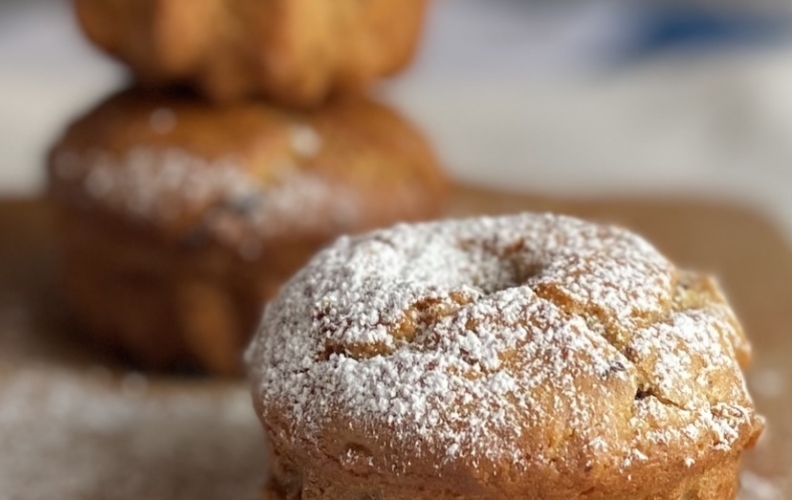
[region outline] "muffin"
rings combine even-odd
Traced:
[[[49,192],[60,238],[64,291],[85,331],[150,367],[197,366],[221,374],[241,372],[241,352],[255,329],[263,302],[320,247],[341,233],[352,233],[400,221],[429,218],[440,212],[447,189],[447,182],[423,136],[384,105],[360,98],[334,102],[315,112],[297,113],[254,101],[219,108],[190,97],[131,90],[115,95],[70,126],[49,155]]]
[[[512,216],[403,225],[357,237],[343,237],[313,258],[281,291],[266,309],[261,327],[247,353],[255,406],[271,443],[270,477],[263,498],[267,500],[506,500],[635,500],[723,500],[736,497],[740,454],[755,443],[764,426],[745,387],[742,370],[750,361],[750,347],[737,320],[712,277],[677,268],[643,239],[625,230],[561,216],[526,213]]]
[[[138,78],[146,85],[192,84],[209,98],[226,101],[252,95],[262,95],[284,104],[310,106],[321,102],[330,94],[363,88],[375,79],[396,73],[408,64],[416,49],[426,9],[426,0],[258,0],[75,0],[77,15],[86,34],[97,46],[129,65]]]

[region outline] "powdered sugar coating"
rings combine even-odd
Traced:
[[[209,160],[177,148],[135,148],[121,155],[98,151],[83,152],[59,151],[54,157],[53,168],[61,183],[59,194],[68,201],[95,204],[127,215],[135,219],[161,226],[178,225],[197,217],[197,228],[208,233],[224,244],[237,247],[244,256],[257,257],[261,239],[305,232],[326,232],[328,221],[340,230],[355,226],[359,220],[360,201],[354,192],[329,182],[318,175],[287,165],[275,170],[277,178],[263,182],[246,169],[233,156]],[[298,135],[303,149],[319,147],[319,139],[304,126]]]
[[[357,238],[343,238],[317,256],[281,292],[265,313],[262,328],[247,354],[261,416],[274,441],[300,447],[310,442],[325,455],[337,453],[344,468],[410,473],[413,462],[429,457],[439,470],[461,461],[481,469],[507,463],[509,467],[614,468],[626,470],[650,459],[657,444],[697,454],[741,446],[757,423],[735,353],[746,346],[737,322],[717,295],[707,304],[684,299],[687,288],[698,286],[689,274],[683,276],[645,240],[624,230],[553,215],[523,215],[398,226]],[[666,453],[665,460],[689,468],[703,457]]]

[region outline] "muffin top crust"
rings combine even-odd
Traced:
[[[439,211],[447,191],[447,180],[427,142],[416,128],[384,104],[362,97],[339,99],[316,111],[294,111],[255,100],[218,107],[188,94],[130,89],[112,96],[70,126],[49,155],[49,189],[55,200],[67,206],[108,214],[154,230],[169,239],[186,242],[213,241],[238,250],[243,256],[257,258],[268,241],[297,237],[314,237],[325,241],[341,233],[357,232],[403,220],[419,220]]]

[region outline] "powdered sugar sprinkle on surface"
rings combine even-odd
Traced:
[[[355,194],[312,173],[290,165],[277,170],[277,177],[266,182],[257,179],[233,157],[208,160],[177,148],[154,149],[137,148],[120,155],[99,151],[78,152],[62,150],[55,155],[53,168],[61,183],[58,192],[61,198],[70,202],[96,204],[141,221],[163,226],[183,224],[185,220],[191,221],[192,231],[204,231],[226,245],[238,247],[242,253],[255,257],[259,240],[286,234],[327,231],[328,223],[341,231],[356,224],[359,216],[359,201]],[[304,154],[314,154],[320,140],[304,130],[295,134]]]
[[[45,369],[39,366],[0,374],[0,491],[3,498],[32,500],[77,499],[127,500],[137,498],[188,498],[192,499],[253,498],[260,489],[262,464],[266,463],[265,447],[259,425],[252,413],[248,393],[242,385],[203,383],[159,379],[152,381],[156,388],[147,392],[128,387],[108,371],[100,376],[78,370],[51,365]],[[131,375],[135,385],[140,383],[140,375]]]

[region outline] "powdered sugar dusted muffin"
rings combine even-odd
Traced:
[[[257,325],[263,302],[322,245],[339,235],[397,222],[431,217],[440,211],[446,190],[446,181],[422,135],[387,107],[362,98],[334,102],[315,112],[299,113],[252,101],[219,108],[190,97],[133,90],[114,96],[74,124],[66,132],[49,156],[49,187],[61,237],[65,292],[87,332],[149,365],[160,367],[192,363],[222,374],[240,371],[241,353]]]
[[[247,352],[255,405],[273,447],[265,500],[402,500],[605,499],[722,500],[736,496],[740,453],[754,444],[764,426],[746,390],[741,369],[749,363],[750,348],[739,324],[712,278],[677,268],[643,239],[625,230],[555,215],[521,215],[399,226],[358,237],[344,237],[318,255],[286,285],[264,313],[263,326]]]

